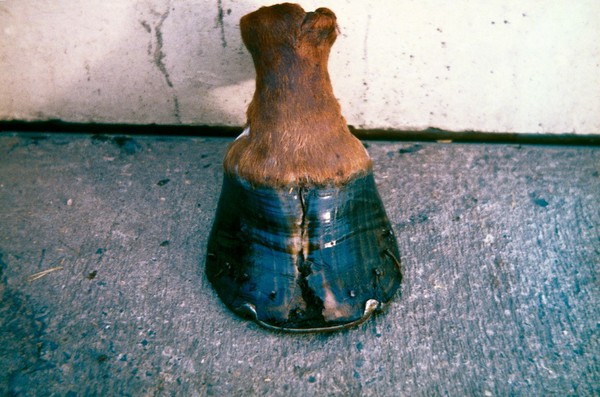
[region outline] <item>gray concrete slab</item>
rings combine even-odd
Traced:
[[[0,394],[21,396],[144,395],[347,395],[351,396],[444,395],[592,395],[600,393],[599,337],[600,303],[598,272],[600,261],[600,147],[584,147],[429,144],[366,142],[374,162],[379,189],[397,235],[405,270],[402,292],[387,311],[355,329],[327,335],[294,335],[273,333],[232,315],[219,300],[202,272],[207,238],[221,185],[221,159],[230,140],[213,138],[131,137],[2,133],[0,141]]]

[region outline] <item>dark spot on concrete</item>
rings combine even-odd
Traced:
[[[90,137],[90,138],[92,141],[92,143],[103,142],[110,141],[110,137],[106,135],[99,134],[95,134]]]
[[[549,203],[543,198],[538,196],[538,194],[534,192],[533,192],[529,194],[529,195],[534,204],[541,207],[545,207],[549,205]]]
[[[158,187],[159,186],[163,186],[169,183],[170,181],[170,179],[166,178],[168,179],[163,179],[157,182]]]
[[[163,241],[160,245],[161,247],[165,247],[169,245],[170,244],[169,240],[167,240]]]
[[[143,346],[147,346],[148,345],[148,341],[145,339],[141,341],[141,343]]]
[[[91,272],[85,277],[89,280],[93,280],[97,275],[97,271],[95,270]]]
[[[213,164],[209,163],[202,166],[204,167],[201,168],[205,169],[208,168]]]
[[[98,248],[96,252],[96,254],[103,254],[103,252],[104,252],[102,248]]]
[[[362,351],[363,347],[363,344],[360,342],[359,341],[356,345],[356,347],[359,352]]]
[[[99,363],[101,364],[107,361],[108,360],[108,356],[104,354],[102,354],[97,357],[98,364]]]
[[[506,264],[502,258],[498,256],[497,256],[495,257],[494,258],[493,263],[498,267],[500,268],[505,267]]]
[[[406,147],[400,148],[398,151],[399,154],[411,153],[415,153],[423,149],[421,145],[417,144]]]
[[[417,225],[425,222],[428,221],[428,217],[427,213],[423,211],[418,213],[419,214],[411,215],[407,221],[404,221],[397,224],[396,225],[397,230],[405,229],[405,228]]]
[[[312,375],[308,377],[308,382],[311,383],[315,383],[316,381],[316,380],[315,376],[312,376]]]
[[[42,249],[40,257],[40,260],[38,264],[38,268],[42,268],[43,263],[45,258],[46,250],[47,249]]]
[[[428,220],[428,216],[426,213],[422,212],[421,212],[416,215],[411,215],[409,218],[410,223],[413,224],[419,224],[427,221]]]
[[[112,138],[112,141],[119,147],[128,155],[134,154],[139,151],[141,147],[133,138],[122,136]]]
[[[39,142],[48,139],[48,137],[43,135],[25,135],[25,138],[28,139],[29,143],[25,144],[27,145],[31,144],[38,145]]]

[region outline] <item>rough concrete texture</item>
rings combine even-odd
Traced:
[[[307,11],[324,5],[336,11],[341,31],[329,64],[335,91],[350,125],[366,128],[420,129],[431,127],[459,131],[574,133],[596,134],[600,129],[600,63],[600,24],[596,23],[600,8],[598,0],[512,1],[380,1],[312,0],[300,2]],[[198,0],[188,1],[154,0],[119,1],[45,0],[34,1],[0,0],[0,120],[36,120],[59,119],[77,122],[244,125],[246,108],[254,88],[254,67],[240,39],[239,17],[273,1]]]
[[[385,313],[352,330],[326,335],[295,335],[272,333],[235,316],[222,305],[203,273],[206,241],[220,190],[222,157],[230,140],[197,138],[37,135],[3,133],[0,142],[0,394],[25,396],[194,395],[242,396],[247,395],[349,396],[514,395],[598,395],[600,382],[598,326],[600,295],[597,282],[600,259],[598,198],[600,194],[600,149],[596,147],[535,147],[368,142],[380,191],[397,234],[405,271],[402,293]]]

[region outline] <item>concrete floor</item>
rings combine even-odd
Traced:
[[[296,335],[273,333],[232,315],[219,300],[203,274],[206,242],[220,191],[222,157],[230,139],[163,137],[1,133],[0,142],[0,395],[36,396],[197,395],[401,396],[596,395],[600,392],[600,295],[597,272],[600,267],[600,147],[576,147],[374,142],[365,142],[374,160],[377,183],[397,235],[405,271],[402,292],[386,312],[353,329],[332,334]]]

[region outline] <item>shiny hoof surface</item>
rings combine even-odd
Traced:
[[[332,331],[353,326],[363,322],[392,299],[402,280],[400,258],[394,234],[375,186],[373,175],[369,173],[340,186],[320,186],[279,188],[255,187],[237,177],[225,175],[216,217],[209,240],[205,273],[224,303],[237,314],[253,319],[266,328],[295,332]]]

